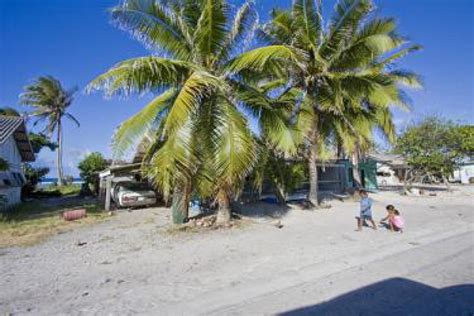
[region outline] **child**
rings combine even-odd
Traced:
[[[372,201],[368,196],[368,195],[367,191],[362,190],[358,190],[361,197],[360,204],[360,212],[357,217],[356,215],[357,225],[357,231],[361,231],[362,230],[362,226],[365,220],[369,220],[370,221],[375,231],[377,228],[374,221],[372,217],[372,211],[371,209],[372,205]]]
[[[385,224],[391,231],[399,231],[403,233],[404,220],[401,216],[399,211],[395,209],[396,208],[392,205],[387,205],[386,209],[388,213],[387,216],[380,221],[381,224]],[[388,224],[387,224],[383,222],[388,221]]]

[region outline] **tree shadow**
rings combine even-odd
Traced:
[[[280,313],[278,315],[292,316],[309,315],[342,315],[346,316],[355,315],[427,315],[431,316],[440,315],[473,315],[474,311],[474,284],[464,284],[438,289],[418,282],[403,278],[392,278],[364,287],[342,295],[328,301],[318,304]]]
[[[276,201],[270,200],[268,201],[259,201],[247,203],[235,203],[233,206],[233,211],[238,214],[243,216],[255,218],[280,218],[285,216],[291,209],[288,204],[278,204]]]

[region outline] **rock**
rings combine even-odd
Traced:
[[[284,225],[282,224],[280,220],[276,220],[271,223],[271,224],[277,228],[279,229],[283,228]]]
[[[83,241],[78,241],[77,244],[77,246],[83,246],[87,244],[87,242]]]

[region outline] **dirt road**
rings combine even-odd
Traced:
[[[331,209],[312,212],[308,211],[283,209],[277,210],[272,206],[261,204],[251,206],[259,210],[266,209],[282,215],[283,228],[279,229],[270,224],[271,218],[255,217],[254,223],[243,228],[214,231],[204,233],[170,234],[165,231],[169,211],[165,209],[151,209],[120,213],[117,217],[104,223],[58,235],[42,244],[27,248],[0,249],[0,314],[63,315],[125,315],[129,314],[182,315],[217,314],[221,315],[302,314],[355,315],[421,315],[471,315],[474,311],[472,300],[474,279],[473,263],[474,227],[473,192],[468,190],[421,197],[403,197],[391,192],[374,194],[374,215],[378,220],[385,215],[384,206],[389,203],[395,204],[405,218],[407,225],[405,234],[392,233],[383,229],[376,231],[366,228],[361,233],[355,232],[354,210],[358,203],[333,201]]]

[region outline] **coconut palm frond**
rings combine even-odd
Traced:
[[[157,125],[157,119],[161,118],[161,113],[168,109],[176,95],[176,90],[170,89],[155,98],[139,112],[121,124],[118,128],[113,137],[112,145],[114,157],[117,158],[121,158],[129,150],[148,132],[152,130]]]
[[[154,57],[150,56],[130,59],[119,63],[103,74],[99,76],[90,83],[86,89],[89,93],[95,90],[101,89],[105,91],[107,95],[121,94],[128,95],[135,93],[140,93],[152,90],[179,84],[187,78],[194,69],[193,65],[185,61]]]
[[[119,27],[129,32],[136,38],[147,46],[155,49],[162,50],[173,57],[187,59],[191,54],[192,48],[192,44],[183,32],[182,27],[178,21],[175,14],[157,1],[131,0],[122,2],[124,3],[111,9],[110,13],[113,23]]]
[[[192,113],[196,112],[203,98],[212,94],[212,92],[223,88],[222,85],[222,81],[208,73],[204,72],[194,72],[181,87],[166,118],[164,129],[164,134],[168,133],[188,119]]]

